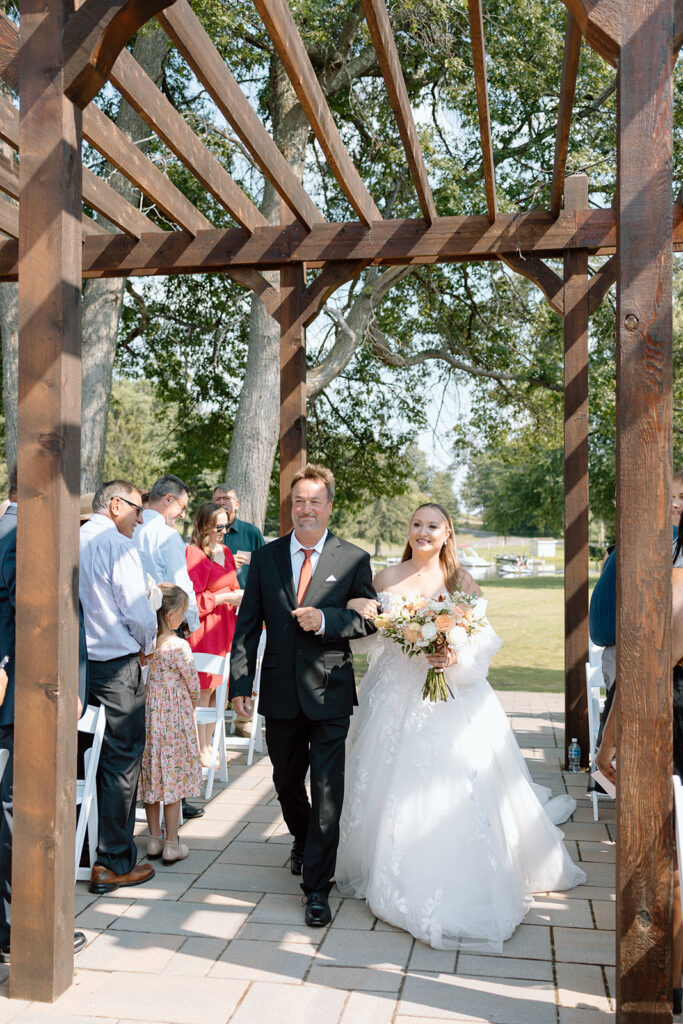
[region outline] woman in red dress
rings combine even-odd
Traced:
[[[232,554],[223,542],[228,525],[227,512],[213,502],[206,502],[199,507],[195,514],[191,542],[186,551],[188,571],[195,591],[201,626],[188,638],[192,651],[223,655],[231,650],[236,620],[236,608],[241,600],[242,592],[239,588]],[[215,706],[217,688],[222,681],[219,675],[199,672],[201,689],[199,706]],[[206,768],[210,765],[213,726],[198,726],[201,761]]]

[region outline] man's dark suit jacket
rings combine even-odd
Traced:
[[[280,719],[294,719],[301,711],[312,720],[327,720],[349,716],[357,703],[350,640],[374,632],[374,626],[355,612],[346,609],[347,600],[354,597],[375,598],[369,556],[362,549],[328,533],[303,605],[322,609],[325,620],[324,634],[320,636],[301,630],[292,614],[297,605],[290,556],[291,533],[254,552],[237,623],[231,657],[230,697],[251,696],[255,670],[256,654],[263,624],[268,632],[260,683],[259,712],[265,716]]]

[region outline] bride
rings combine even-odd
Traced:
[[[486,678],[489,661],[502,644],[485,619],[483,626],[457,654],[449,647],[434,656],[407,658],[397,643],[374,636],[368,671],[359,688],[360,707],[352,719],[347,748],[346,783],[335,881],[343,895],[365,899],[375,915],[436,948],[499,952],[532,905],[532,893],[566,889],[585,881],[585,873],[573,864],[564,847],[562,834],[553,823],[567,819],[576,806],[568,795],[549,800],[550,790],[534,785],[507,719]],[[384,609],[405,597],[431,598],[460,589],[478,598],[474,615],[483,618],[486,605],[473,578],[457,564],[451,518],[439,504],[426,503],[413,514],[402,563],[380,571],[374,582]],[[429,664],[444,671],[454,698],[437,703],[422,700],[422,688]],[[349,604],[366,617],[375,616],[376,603],[358,599]]]

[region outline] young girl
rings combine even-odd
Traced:
[[[158,633],[156,651],[149,657],[146,690],[146,742],[143,755],[140,782],[140,798],[144,802],[150,836],[146,854],[151,860],[161,857],[166,865],[188,857],[188,847],[177,840],[181,798],[200,796],[202,776],[194,714],[200,692],[199,680],[189,644],[174,633],[184,619],[188,603],[187,595],[180,587],[163,582],[159,588],[162,593],[162,603],[157,613]],[[164,803],[165,840],[161,830],[160,801]]]

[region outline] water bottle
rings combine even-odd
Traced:
[[[576,738],[572,738],[571,742],[568,749],[569,765],[569,772],[574,773],[580,772],[580,759],[581,753],[579,745]]]

